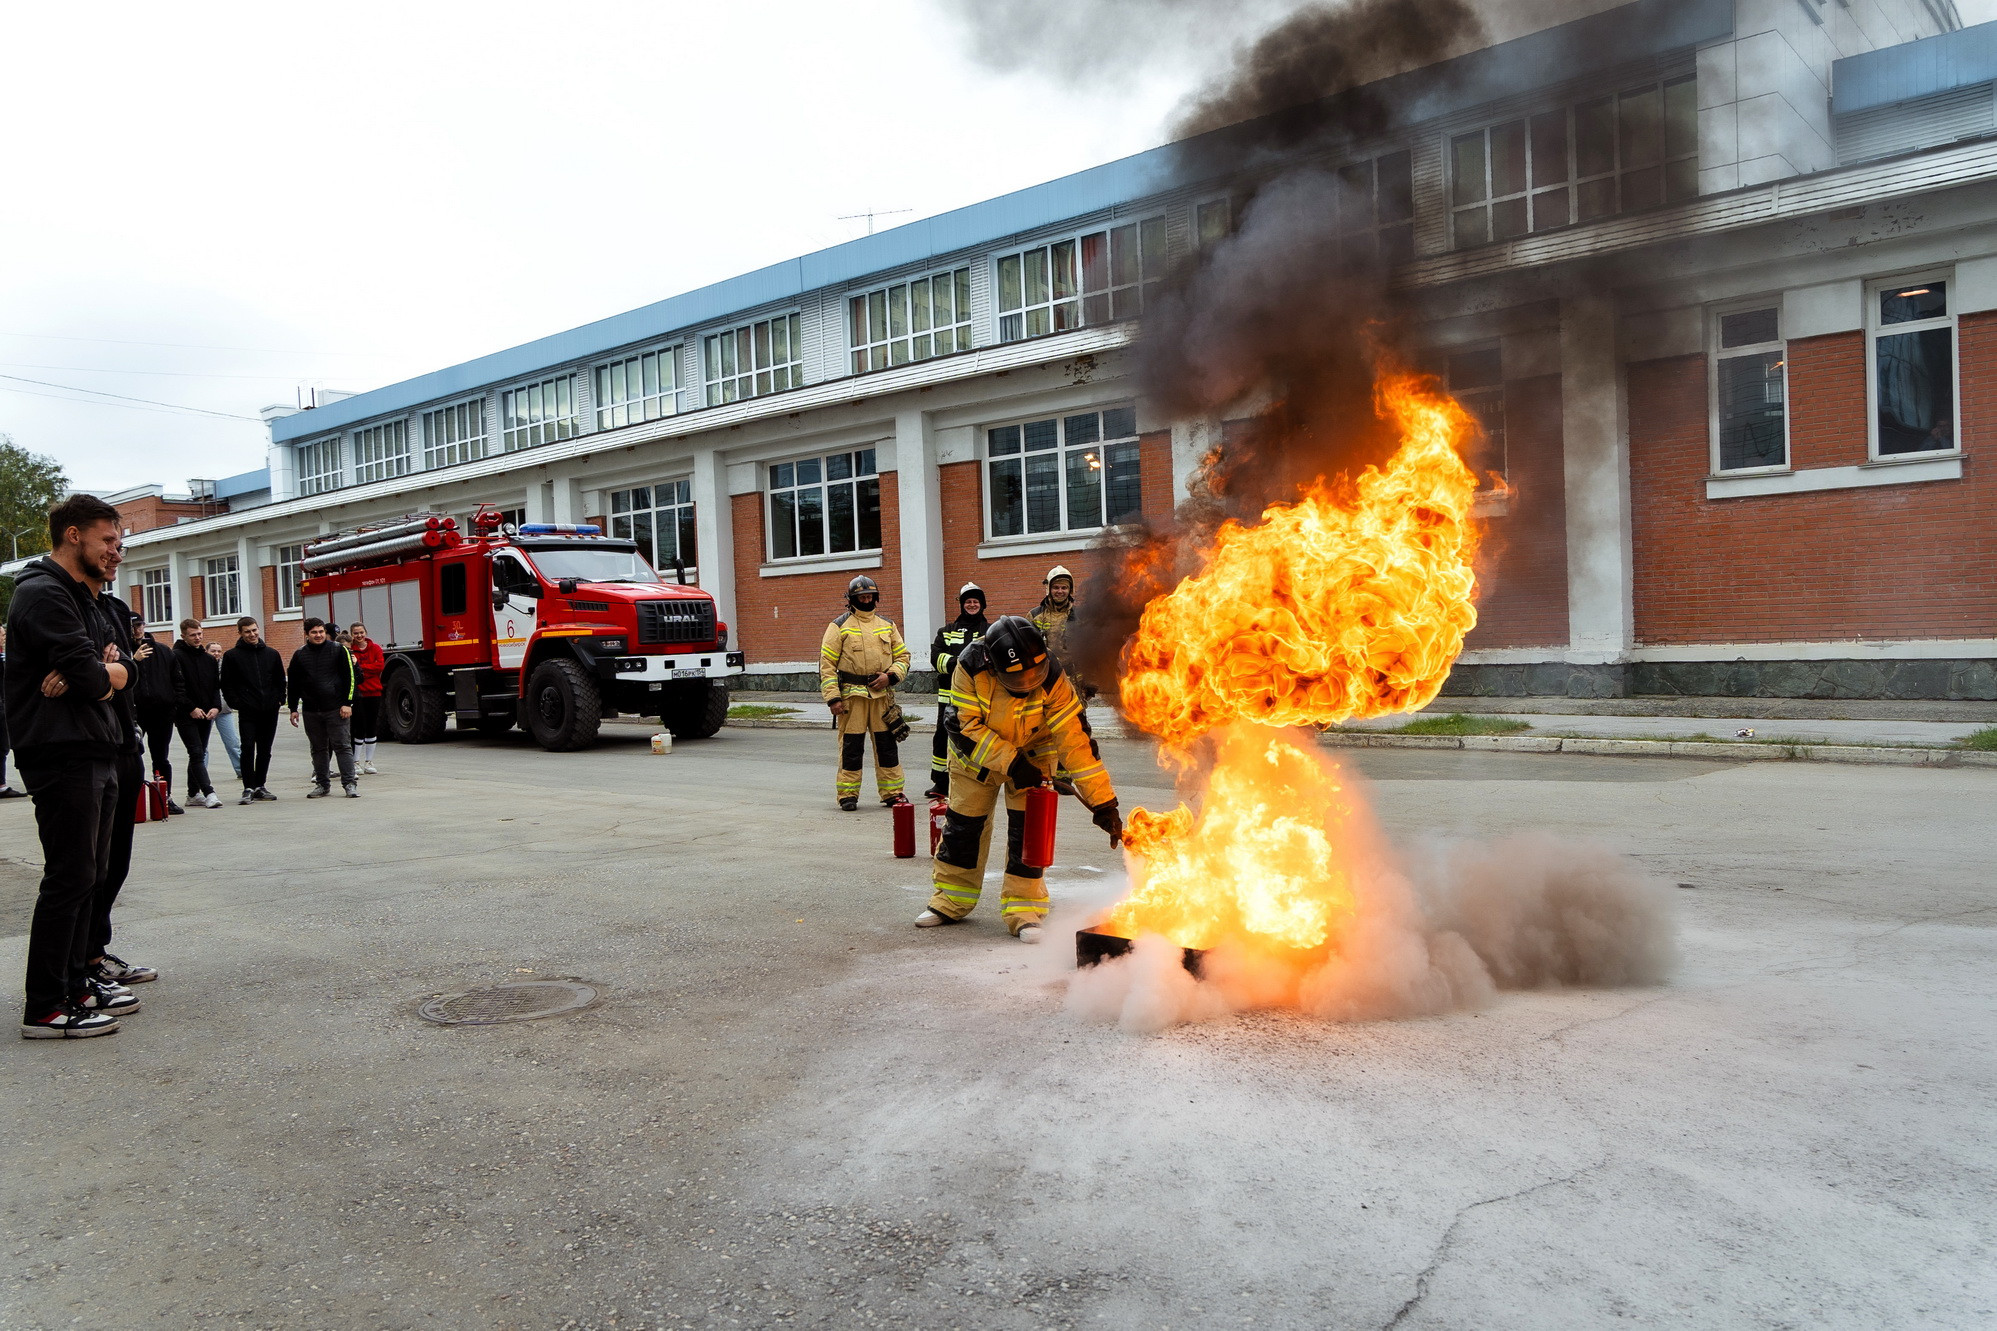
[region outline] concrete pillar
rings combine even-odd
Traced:
[[[546,481],[529,478],[525,485],[524,513],[525,523],[534,524],[550,523],[556,520],[552,515],[554,507],[550,484]]]
[[[192,601],[192,596],[187,558],[177,548],[168,552],[169,587],[171,591],[171,621],[177,631],[178,621],[188,616]]]
[[[741,644],[740,627],[736,618],[732,521],[732,506],[727,484],[726,465],[717,449],[707,447],[694,454],[691,479],[691,492],[695,510],[697,583],[715,599],[719,619],[730,624],[736,645]]]
[[[1616,355],[1617,319],[1612,299],[1589,296],[1563,300],[1561,319],[1561,362],[1570,650],[1580,662],[1618,661],[1633,645],[1633,570],[1626,407]]]
[[[1171,427],[1172,501],[1175,508],[1189,496],[1189,485],[1199,473],[1205,456],[1221,441],[1221,424],[1217,419],[1174,420]]]
[[[573,478],[557,475],[549,484],[551,492],[551,521],[560,524],[580,524],[587,520],[582,508],[580,486]]]
[[[249,615],[263,621],[267,615],[263,603],[261,569],[257,545],[250,535],[239,536],[236,542],[239,574],[239,615]]]
[[[911,409],[895,416],[896,454],[902,587],[898,591],[903,616],[902,633],[919,663],[942,620],[938,617],[946,602],[943,568],[940,481],[934,433],[926,413]]]

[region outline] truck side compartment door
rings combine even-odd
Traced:
[[[534,634],[538,619],[540,582],[536,574],[512,551],[502,550],[495,555],[492,567],[492,604],[497,666],[516,670],[523,663],[529,641]]]

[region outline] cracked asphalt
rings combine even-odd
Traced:
[[[926,862],[891,859],[887,813],[832,810],[830,734],[736,730],[655,758],[642,727],[610,726],[598,751],[566,756],[469,737],[385,752],[360,801],[303,802],[304,755],[294,733],[280,734],[278,804],[202,811],[143,829],[114,947],[164,971],[118,1036],[87,1042],[14,1042],[0,1061],[0,1327],[405,1328],[909,1327],[1922,1328],[1996,1322],[1993,970],[1997,773],[1418,751],[1348,751],[1396,838],[1548,830],[1606,840],[1679,885],[1684,962],[1663,989],[1506,994],[1483,1012],[1346,1027],[1264,1012],[1138,1039],[1061,1014],[1067,948],[1012,943],[986,907],[966,928],[916,932]],[[601,987],[595,1007],[542,1022],[447,1029],[417,1019],[424,999],[508,980],[567,977]],[[0,965],[18,976],[38,851],[25,801],[0,807]],[[1051,882],[1067,926],[1115,894],[1121,867],[1071,806]],[[1142,745],[1104,744],[1128,806],[1169,797]]]

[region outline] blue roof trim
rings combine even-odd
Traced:
[[[215,484],[215,494],[218,499],[227,499],[270,489],[269,469],[267,467],[217,480]]]
[[[586,325],[273,421],[271,438],[280,443],[312,438],[368,419],[503,384],[820,289],[1030,231],[1171,190],[1202,163],[1226,159],[1227,139],[1242,132],[1225,128],[1192,144],[1174,143],[786,261]],[[1550,74],[1563,79],[1728,36],[1733,30],[1734,0],[1637,0],[1627,5],[1383,81],[1377,88],[1410,123],[1474,107],[1546,83]]]
[[[1997,22],[1979,25],[1839,60],[1833,63],[1833,114],[1842,115],[1884,106],[1997,80]]]

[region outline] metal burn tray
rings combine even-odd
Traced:
[[[1076,968],[1081,969],[1095,966],[1106,960],[1125,955],[1131,949],[1133,940],[1097,927],[1091,927],[1076,931]],[[1188,972],[1196,976],[1202,975],[1204,949],[1184,948],[1183,953],[1183,965]]]

